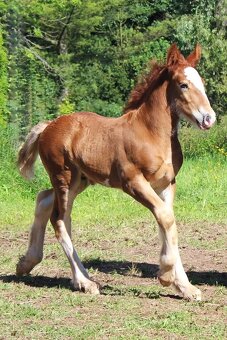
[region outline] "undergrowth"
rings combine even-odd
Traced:
[[[175,201],[175,212],[178,220],[185,221],[205,220],[214,221],[226,221],[226,210],[227,202],[226,191],[227,185],[226,166],[226,151],[227,121],[226,119],[216,126],[208,132],[203,132],[183,127],[181,133],[181,140],[184,151],[185,159],[183,166],[177,178],[177,193]],[[40,161],[36,163],[35,178],[31,181],[26,181],[20,175],[16,166],[16,157],[19,146],[17,129],[10,125],[7,129],[1,129],[0,142],[0,161],[1,165],[0,170],[1,183],[0,190],[0,209],[3,213],[0,216],[0,221],[2,225],[15,225],[20,221],[24,223],[30,223],[34,207],[34,201],[38,192],[42,190],[50,187],[49,179]],[[150,220],[150,212],[146,209],[134,201],[121,191],[96,186],[90,187],[76,199],[75,219],[82,225],[104,222],[108,225],[127,224],[129,220],[134,222]]]
[[[210,156],[214,157],[218,155],[222,157],[227,157],[227,116],[220,118],[220,122],[208,131],[201,131],[198,129],[190,128],[183,126],[180,130],[179,135],[184,157],[188,159],[197,159],[203,157],[210,157]]]

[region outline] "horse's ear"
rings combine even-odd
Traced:
[[[196,44],[196,46],[194,50],[186,59],[189,64],[193,67],[195,67],[198,63],[201,57],[201,46],[198,44]]]
[[[176,44],[172,44],[168,51],[167,58],[167,66],[173,66],[178,64],[185,63],[185,59],[184,57],[179,50]]]

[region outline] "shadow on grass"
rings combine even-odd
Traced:
[[[146,278],[156,278],[159,266],[155,264],[143,263],[130,262],[124,261],[107,261],[99,259],[95,259],[93,260],[85,261],[84,263],[85,267],[89,269],[91,268],[96,269],[101,272],[108,274],[109,273],[117,273],[121,275],[130,276],[138,276]],[[206,284],[212,286],[227,286],[227,272],[207,271],[188,271],[187,274],[190,281],[193,284],[201,285]]]
[[[159,267],[157,264],[142,263],[125,261],[107,261],[100,259],[95,259],[91,260],[83,261],[84,266],[88,269],[92,268],[94,269],[98,269],[98,271],[108,274],[109,273],[115,273],[126,276],[150,278],[156,278]]]
[[[148,289],[144,287],[144,288],[140,286],[118,286],[112,285],[114,286],[108,285],[106,285],[102,287],[101,293],[102,295],[111,296],[132,296],[140,298],[157,299],[161,298],[162,297],[167,297],[169,298],[178,300],[182,300],[182,297],[177,295],[165,293],[161,293],[160,291],[161,287],[157,286],[158,289],[154,288],[154,286],[152,286]]]
[[[70,279],[68,278],[63,278],[61,277],[57,278],[49,277],[41,275],[34,276],[28,275],[19,277],[15,275],[1,275],[0,277],[0,281],[4,282],[5,283],[12,283],[10,282],[19,283],[23,283],[28,286],[33,287],[42,288],[40,287],[53,288],[62,288],[73,289],[71,288]]]
[[[154,264],[129,262],[127,261],[107,261],[99,259],[93,259],[95,260],[84,261],[85,268],[92,269],[108,274],[112,274],[116,273],[125,276],[151,278],[156,278],[158,269],[158,265]],[[61,288],[72,289],[69,278],[61,278],[63,277],[55,278],[41,275],[33,276],[29,275],[21,277],[17,277],[16,275],[0,275],[0,281],[7,283],[13,282],[20,283],[22,282],[26,285],[33,287]],[[205,284],[212,286],[227,286],[227,273],[223,272],[210,271],[206,272],[187,271],[187,274],[189,279],[192,284],[200,285]],[[103,295],[126,295],[130,290],[133,295],[137,295],[137,291],[133,291],[134,288],[127,287],[119,290],[119,288],[106,285],[103,288]],[[151,294],[150,298],[158,298],[156,297]],[[158,293],[160,297],[162,294]]]
[[[67,278],[53,278],[45,276],[33,276],[29,275],[21,277],[14,275],[0,275],[0,281],[7,283],[24,283],[26,286],[38,288],[63,288],[68,289],[73,291],[73,289],[70,282],[71,280]],[[105,285],[101,287],[101,295],[110,296],[132,296],[140,298],[158,299],[162,297],[167,297],[173,299],[177,299],[181,300],[182,298],[176,295],[166,293],[166,294],[162,293],[158,290],[154,290],[152,289],[144,291],[144,289],[140,287],[134,286],[125,286]]]
[[[199,285],[206,284],[210,286],[223,286],[227,287],[227,274],[226,272],[208,271],[200,272],[192,271],[188,271],[187,274],[189,279],[191,283],[195,285]]]

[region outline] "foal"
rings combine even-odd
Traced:
[[[72,272],[72,281],[75,288],[95,294],[99,294],[99,286],[91,279],[83,266],[71,241],[71,212],[74,198],[89,185],[97,183],[107,186],[121,189],[150,210],[155,217],[159,226],[161,241],[160,268],[158,275],[159,280],[164,287],[172,285],[187,299],[201,300],[201,292],[190,283],[183,268],[179,253],[177,232],[173,209],[173,203],[175,188],[175,178],[182,164],[183,159],[180,145],[178,139],[178,123],[181,116],[204,130],[209,129],[215,121],[215,114],[211,107],[204,88],[203,83],[195,67],[200,58],[201,51],[199,46],[185,59],[174,43],[168,51],[166,64],[162,66],[156,65],[145,79],[138,84],[132,92],[122,116],[118,118],[106,118],[90,112],[84,112],[61,116],[55,120],[38,124],[32,129],[19,153],[18,163],[22,175],[28,177],[32,176],[34,163],[39,153],[44,166],[49,175],[53,188],[39,193],[37,199],[34,222],[31,229],[29,245],[28,249],[17,265],[17,274],[22,275],[28,273],[42,260],[45,229],[49,218],[54,228],[56,237],[62,246],[71,266]]]

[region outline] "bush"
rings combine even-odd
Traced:
[[[185,127],[182,127],[180,131],[180,139],[184,157],[189,158],[193,158],[202,157],[207,155],[211,155],[215,156],[215,155],[219,154],[226,158],[227,155],[227,117],[223,117],[217,125],[208,131],[201,131],[197,129]]]
[[[24,197],[35,197],[38,192],[43,189],[50,187],[49,180],[44,168],[38,160],[36,165],[35,176],[32,181],[28,181],[23,178],[20,174],[16,164],[17,159],[17,155],[20,143],[19,140],[19,130],[17,126],[9,124],[6,128],[0,128],[0,165],[1,163],[0,172],[1,183],[0,190],[0,196],[6,198],[7,195],[12,195],[12,193],[18,194]]]
[[[5,48],[3,45],[3,38],[1,29],[1,25],[0,27],[0,126],[4,126],[7,119],[7,113],[8,115],[7,108],[7,93],[8,89],[7,70],[8,62],[7,57],[7,53]]]

